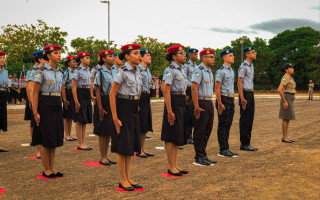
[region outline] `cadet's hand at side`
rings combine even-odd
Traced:
[[[107,112],[103,109],[99,109],[99,115],[100,121],[102,121],[104,117],[104,115],[107,115]]]
[[[283,104],[284,110],[287,110],[288,108],[288,102],[286,100]]]
[[[174,124],[175,118],[175,116],[173,112],[169,112],[171,113],[168,113],[168,121],[171,126],[175,125]]]
[[[116,129],[118,135],[120,133],[120,129],[122,125],[122,122],[118,119],[114,119],[114,122]]]
[[[80,103],[79,102],[75,104],[76,109],[76,113],[79,113],[80,107]]]
[[[35,123],[36,121],[37,126],[39,126],[40,120],[40,115],[38,113],[34,115]]]
[[[241,99],[241,101],[242,109],[245,110],[246,108],[247,103],[246,99]]]
[[[198,107],[199,108],[195,108],[194,111],[194,115],[197,120],[198,118],[199,120],[200,116],[201,111],[205,111],[203,109]]]
[[[225,106],[222,104],[218,104],[218,111],[219,115],[221,115],[225,109]]]

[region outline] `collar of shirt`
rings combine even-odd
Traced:
[[[244,64],[245,63],[251,67],[251,64],[253,63],[250,63],[246,60],[244,60]]]
[[[39,65],[38,66],[34,65],[33,68],[33,69],[37,69]]]
[[[89,67],[87,66],[86,70],[81,64],[79,66],[81,70],[89,71]]]
[[[181,69],[180,65],[179,67],[177,63],[173,62],[170,64],[173,65],[175,68],[180,69]]]
[[[286,73],[285,74],[283,77],[284,78],[289,78],[287,79],[293,78],[291,76]]]
[[[74,70],[73,71],[71,67],[68,67],[69,72],[73,72]]]
[[[102,68],[101,65],[98,64],[95,68],[95,69],[99,70],[98,69]]]
[[[111,74],[111,67],[109,72],[108,68],[104,65],[102,67],[102,69],[103,71],[108,73]]]
[[[47,62],[44,67],[48,69],[49,70],[53,70],[53,69]],[[60,70],[61,69],[57,66],[56,65],[56,70]]]
[[[223,67],[227,69],[231,69],[232,68],[228,66],[224,64],[223,63]]]
[[[123,67],[124,67],[128,68],[126,69],[130,71],[131,69],[133,72],[133,69],[131,65],[127,62],[126,62]]]
[[[144,68],[146,67],[143,67],[140,63],[139,65],[140,69],[143,71],[147,71],[147,68],[149,67]]]
[[[194,64],[190,59],[188,60],[190,61],[186,62],[193,66],[195,66],[195,62]]]
[[[209,70],[202,62],[198,67],[202,66],[206,72],[211,71],[210,67]]]

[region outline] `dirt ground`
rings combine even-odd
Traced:
[[[165,144],[160,141],[163,107],[163,102],[152,103],[154,133],[147,134],[153,138],[147,141],[147,148],[150,152],[155,153],[155,157],[146,159],[138,158],[132,158],[132,179],[144,186],[145,190],[140,192],[119,192],[114,190],[118,184],[117,166],[94,167],[82,165],[83,162],[99,161],[98,138],[87,136],[86,139],[89,146],[93,147],[93,151],[83,152],[70,151],[77,146],[77,142],[65,142],[64,146],[57,149],[55,166],[57,170],[66,174],[64,178],[56,180],[39,180],[34,177],[42,172],[42,165],[40,160],[32,160],[27,157],[35,155],[35,149],[31,147],[23,147],[21,144],[30,142],[29,127],[29,122],[22,120],[24,110],[8,110],[9,131],[0,134],[0,146],[7,148],[9,153],[0,153],[0,188],[4,188],[6,192],[0,195],[0,199],[155,199],[309,199],[320,199],[320,108],[320,98],[310,101],[298,97],[295,102],[296,120],[291,122],[289,126],[289,137],[297,142],[290,144],[281,143],[280,119],[278,119],[279,99],[271,98],[257,98],[255,118],[252,137],[252,146],[260,148],[257,152],[247,152],[239,150],[239,106],[237,106],[230,135],[230,150],[239,153],[239,158],[224,158],[216,156],[219,149],[217,139],[217,115],[215,110],[214,128],[207,149],[210,158],[219,161],[215,166],[203,167],[193,165],[194,157],[193,145],[186,145],[183,150],[179,150],[179,167],[189,170],[189,174],[181,178],[169,178],[159,175],[167,170],[167,162],[165,150],[158,150],[154,148]],[[92,134],[93,128],[91,124],[87,128],[87,135]],[[71,134],[75,136],[74,127]],[[115,154],[110,156],[115,159]]]

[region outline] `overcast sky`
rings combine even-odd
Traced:
[[[310,26],[320,31],[320,0],[214,0],[110,0],[111,40],[120,45],[130,43],[140,35],[157,38],[161,42],[178,42],[184,45],[200,49],[203,47],[222,48],[235,39],[245,35],[252,40],[256,37],[270,39],[283,30],[304,26]],[[57,26],[68,32],[67,45],[69,46],[72,39],[79,37],[85,38],[91,36],[100,39],[107,39],[107,4],[100,3],[100,0],[0,0],[0,27],[9,24],[35,24],[37,19],[41,19],[51,26]]]

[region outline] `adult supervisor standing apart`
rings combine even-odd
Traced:
[[[293,73],[294,75],[294,69],[292,64],[288,63],[283,66],[283,67],[281,71],[286,73],[285,74],[282,78],[279,86],[278,91],[281,97],[280,104],[279,118],[282,119],[282,131],[283,135],[282,142],[289,143],[295,142],[293,140],[289,139],[288,135],[288,131],[289,121],[291,120],[295,120],[295,115],[293,102],[294,102],[296,90],[295,91],[296,85],[296,84],[292,76]]]
[[[145,158],[154,156],[154,154],[150,153],[148,153],[145,149],[146,135],[148,131],[149,131],[153,132],[152,125],[152,117],[150,99],[150,89],[152,82],[152,78],[150,70],[147,64],[151,64],[151,59],[150,50],[146,49],[140,51],[141,57],[141,62],[139,66],[141,72],[142,86],[141,96],[139,101],[139,105],[140,111],[139,110],[140,123],[140,127],[141,133],[140,137],[141,145],[141,154],[138,156],[141,158]]]
[[[194,142],[194,147],[196,154],[195,158],[195,162],[199,165],[206,166],[217,163],[217,161],[211,160],[207,157],[206,149],[208,141],[212,131],[214,116],[214,107],[212,102],[214,82],[214,78],[210,66],[211,68],[214,64],[215,59],[214,55],[214,51],[210,49],[205,49],[200,52],[200,58],[202,62],[196,70],[192,77],[192,97],[191,108],[194,108],[195,121],[194,126],[194,136],[193,134]]]
[[[313,100],[313,94],[314,84],[311,79],[309,82],[308,88],[309,87],[308,93],[309,95],[309,99],[307,100]]]
[[[5,52],[0,51],[0,133],[2,129],[3,132],[7,131],[7,90],[10,90],[8,86],[8,71],[5,66]],[[0,152],[7,152],[9,151],[5,149],[1,147],[0,147]]]
[[[49,62],[37,72],[34,79],[34,92],[32,104],[33,112],[36,125],[34,128],[34,132],[32,142],[35,145],[41,145],[41,156],[43,167],[43,171],[42,175],[48,178],[62,177],[63,173],[57,172],[54,168],[54,164],[56,148],[62,146],[63,144],[64,129],[62,112],[61,89],[63,78],[63,73],[57,65],[61,59],[61,47],[56,45],[50,45],[44,48],[45,52],[44,59]],[[40,90],[41,92],[39,97]]]
[[[139,68],[137,65],[141,62],[140,46],[135,44],[128,44],[121,47],[122,53],[119,54],[119,59],[128,61],[119,70],[115,77],[110,94],[110,105],[114,124],[116,129],[116,133],[112,134],[112,142],[111,151],[116,153],[116,160],[117,160],[120,179],[119,187],[130,192],[136,188],[141,188],[143,187],[132,180],[130,174],[131,156],[133,156],[135,152],[141,153],[140,136],[140,128],[139,113],[138,109],[139,105],[139,96],[141,92],[141,73]]]
[[[242,50],[246,58],[239,68],[238,73],[238,88],[240,99],[239,97],[240,115],[240,120],[239,124],[240,128],[240,140],[241,144],[240,146],[240,150],[253,151],[259,150],[258,149],[250,146],[252,129],[254,117],[255,105],[253,84],[254,86],[254,67],[252,62],[256,59],[256,53],[254,47],[247,47]]]
[[[180,45],[174,45],[168,48],[166,58],[170,62],[172,62],[168,70],[166,70],[165,81],[165,87],[164,91],[165,103],[162,126],[161,140],[166,142],[166,150],[168,161],[169,166],[168,173],[175,176],[181,176],[189,172],[178,167],[178,146],[182,146],[187,143],[187,139],[185,133],[185,123],[186,111],[185,107],[187,98],[186,95],[187,79],[183,71],[183,67],[182,63],[186,62],[186,53],[184,50],[184,46]]]
[[[229,134],[233,119],[235,110],[234,95],[234,70],[230,67],[234,62],[233,50],[229,49],[221,51],[220,55],[224,63],[222,67],[216,72],[215,88],[216,98],[216,106],[218,113],[218,128],[217,130],[218,140],[220,148],[220,152],[217,156],[226,157],[237,157],[239,154],[234,153],[229,150],[229,144],[228,142],[229,138]]]

